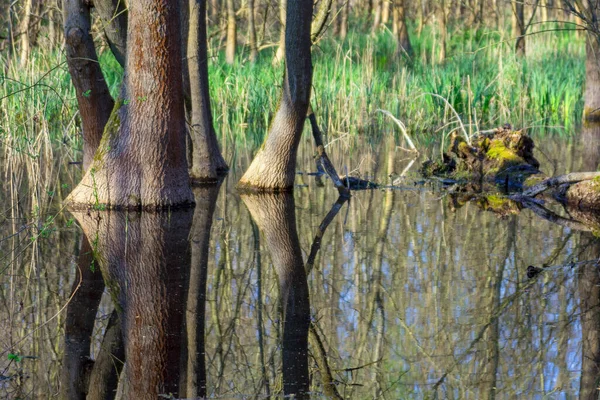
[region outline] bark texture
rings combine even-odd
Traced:
[[[206,20],[206,0],[189,0],[189,26],[187,42],[187,67],[189,76],[191,107],[191,123],[190,132],[193,148],[190,175],[192,179],[203,181],[216,181],[218,175],[227,171],[228,167],[220,152],[212,118],[209,89]]]
[[[147,213],[101,212],[75,214],[88,238],[94,238],[95,250],[104,277],[120,317],[124,341],[126,363],[121,384],[128,388],[124,394],[126,399],[157,399],[161,395],[171,394],[178,398],[181,360],[183,323],[185,312],[186,289],[189,277],[190,258],[188,237],[192,220],[191,210],[169,213]]]
[[[311,44],[311,22],[313,5],[312,0],[299,0],[288,3],[286,19],[286,34],[285,38],[286,48],[285,57],[286,61],[285,72],[282,94],[278,109],[265,142],[241,180],[239,185],[259,190],[274,191],[292,189],[294,181],[297,150],[308,108],[312,79]]]
[[[90,167],[80,183],[65,201],[73,208],[102,207],[114,209],[161,209],[193,204],[185,153],[185,128],[182,86],[182,68],[180,38],[180,12],[178,3],[165,0],[144,0],[131,3],[129,10],[128,41],[130,45],[127,56],[125,88],[122,99],[115,105],[99,148]]]
[[[94,44],[90,31],[91,27],[90,6],[88,2],[83,0],[62,0],[67,63],[73,84],[76,90],[77,101],[83,129],[83,166],[86,171],[92,161],[101,140],[103,131],[113,108],[114,103],[101,70]]]
[[[280,300],[283,310],[283,377],[284,393],[287,397],[294,394],[294,398],[309,399],[308,348],[308,334],[310,322],[310,309],[308,285],[304,268],[301,250],[296,228],[294,199],[291,193],[272,194],[246,195],[242,197],[254,220],[264,236],[279,280]]]

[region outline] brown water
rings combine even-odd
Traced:
[[[350,149],[340,140],[330,150],[337,165],[396,188],[354,192],[351,201],[337,204],[337,213],[327,226],[311,269],[306,266],[321,224],[338,197],[327,180],[322,188],[312,175],[298,175],[294,195],[239,196],[234,187],[251,154],[228,154],[234,169],[220,188],[195,188],[198,205],[194,211],[157,214],[94,213],[77,215],[47,210],[77,179],[72,166],[57,164],[44,176],[61,178],[33,195],[29,189],[34,178],[21,177],[16,166],[4,174],[0,251],[0,398],[82,398],[81,389],[87,373],[94,396],[113,388],[125,357],[119,390],[134,398],[156,398],[158,393],[178,393],[178,397],[257,398],[308,390],[313,398],[338,394],[345,398],[587,398],[595,392],[600,373],[600,276],[596,261],[600,256],[600,242],[590,233],[576,231],[548,222],[528,210],[501,218],[470,203],[456,209],[445,192],[427,185],[415,185],[417,163],[401,178],[411,158],[389,144],[363,145]],[[581,170],[591,163],[590,142],[544,139],[538,157],[547,173]],[[300,172],[313,170],[310,145],[302,143],[299,159]],[[527,278],[527,266],[550,266],[534,279]],[[112,345],[112,357],[102,350]]]

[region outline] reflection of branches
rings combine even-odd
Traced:
[[[572,229],[587,232],[592,231],[592,229],[579,221],[572,219],[563,217],[549,210],[543,206],[537,201],[528,197],[522,196],[517,197],[513,196],[513,200],[518,201],[525,207],[533,211],[534,213],[543,218],[558,225]]]
[[[316,256],[321,247],[322,239],[326,230],[330,224],[338,214],[342,207],[349,198],[345,196],[340,196],[334,204],[319,226],[317,233],[314,238],[309,256],[305,266],[306,274],[309,275],[313,268]]]

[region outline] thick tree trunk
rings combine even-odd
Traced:
[[[191,124],[190,131],[193,147],[190,175],[192,179],[203,181],[215,181],[219,174],[226,172],[228,167],[220,152],[212,118],[209,89],[208,70],[207,35],[206,18],[206,0],[189,0],[189,24],[187,44],[187,62],[191,103]]]
[[[165,0],[142,0],[130,3],[127,42],[136,44],[128,49],[123,99],[118,102],[112,113],[99,148],[90,167],[80,183],[65,201],[73,208],[98,207],[116,209],[161,209],[180,206],[188,206],[193,203],[193,195],[190,189],[185,150],[185,133],[182,82],[180,12],[178,3]]]
[[[125,385],[124,399],[157,399],[161,395],[171,394],[178,398],[181,361],[183,324],[185,312],[186,292],[189,277],[190,257],[188,237],[192,220],[192,210],[171,212],[149,213],[113,212],[79,213],[75,214],[88,238],[94,238],[95,252],[120,318],[123,335],[126,361],[120,385]],[[135,14],[135,7],[130,11]]]
[[[226,62],[231,65],[235,62],[235,57],[237,42],[237,38],[236,17],[235,13],[234,0],[227,0],[227,28],[226,51]]]
[[[114,103],[101,70],[91,33],[90,7],[87,1],[81,0],[63,0],[63,10],[64,28],[66,43],[66,55],[72,82],[76,90],[77,101],[83,129],[83,168],[87,170],[99,145],[106,124],[113,108]]]
[[[126,5],[124,0],[94,0],[94,6],[98,14],[102,21],[102,25],[110,48],[115,57],[121,66],[125,67],[127,40],[127,23],[128,17]]]
[[[393,13],[394,25],[394,32],[396,36],[397,47],[396,52],[398,54],[404,53],[410,57],[413,53],[413,51],[406,23],[405,8],[405,0],[395,0],[394,5]]]
[[[286,40],[285,36],[286,28],[286,20],[287,0],[280,0],[279,4],[280,4],[279,10],[280,12],[280,32],[279,45],[272,62],[273,65],[279,65],[284,58],[285,54],[285,46]]]
[[[296,228],[294,198],[292,193],[276,194],[246,195],[242,197],[259,229],[263,232],[278,277],[283,315],[283,377],[284,393],[287,397],[294,394],[294,398],[309,399],[308,348],[308,333],[310,322],[310,307],[308,286],[298,237]]]
[[[294,181],[297,150],[304,124],[309,103],[312,78],[311,47],[311,22],[313,5],[312,0],[299,0],[288,3],[285,43],[286,49],[286,62],[282,96],[280,100],[278,109],[264,144],[255,157],[252,163],[240,181],[240,185],[260,190],[275,191],[292,189]]]
[[[257,42],[256,30],[255,17],[255,0],[248,0],[248,34],[250,51],[249,60],[254,64],[257,60],[258,55]]]
[[[88,390],[88,383],[93,364],[90,352],[91,338],[95,322],[96,315],[104,289],[104,283],[99,268],[94,268],[94,263],[93,251],[88,239],[83,237],[77,264],[77,272],[72,289],[72,296],[66,310],[65,327],[65,344],[63,358],[63,363],[61,393],[64,398],[85,400]]]
[[[591,122],[600,122],[600,38],[591,32],[588,32],[586,38],[586,78],[584,98],[584,120]]]
[[[188,354],[185,358],[185,392],[180,395],[187,398],[206,398],[205,333],[205,315],[206,291],[210,238],[213,216],[219,191],[220,184],[216,185],[193,188],[196,202],[190,239],[191,249],[191,260],[190,275],[186,305],[185,326],[187,345],[183,350]]]

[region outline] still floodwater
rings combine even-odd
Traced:
[[[355,192],[350,202],[343,203],[319,243],[319,227],[338,197],[328,183],[320,187],[313,176],[299,175],[294,195],[239,196],[233,188],[250,155],[237,154],[235,168],[220,188],[195,188],[198,205],[195,210],[162,214],[108,213],[31,215],[47,193],[32,196],[29,192],[17,200],[14,181],[27,182],[12,169],[5,174],[0,249],[2,288],[0,292],[0,398],[84,398],[83,389],[89,381],[89,398],[110,398],[121,372],[119,390],[135,400],[175,392],[177,397],[259,398],[308,389],[312,397],[373,398],[553,398],[594,397],[600,375],[600,277],[596,263],[565,265],[600,258],[600,242],[590,233],[574,231],[539,218],[529,210],[501,218],[470,203],[457,208],[444,193],[427,186],[409,186],[401,179],[397,189]],[[351,152],[341,147],[332,150],[334,162],[387,183],[397,179],[410,161],[404,152],[385,145],[378,153],[365,146]],[[547,139],[537,155],[548,174],[594,168],[600,161],[590,145]],[[302,144],[300,169],[312,169],[310,145]],[[528,265],[552,267],[532,279],[527,278]]]

